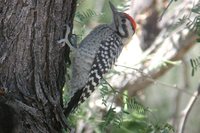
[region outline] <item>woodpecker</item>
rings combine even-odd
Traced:
[[[104,74],[108,72],[117,59],[121,52],[123,47],[128,43],[134,34],[136,29],[136,24],[133,18],[127,14],[122,12],[118,12],[117,10],[111,2],[109,2],[113,17],[113,22],[110,24],[103,24],[98,26],[87,35],[80,44],[78,48],[73,47],[70,43],[70,41],[67,41],[68,45],[73,49],[72,70],[71,89],[74,91],[68,104],[65,109],[64,113],[66,117],[80,104],[86,100],[99,84],[101,79],[102,79]]]

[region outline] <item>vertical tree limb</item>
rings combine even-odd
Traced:
[[[66,127],[66,121],[62,114],[62,89],[65,83],[66,61],[69,61],[68,54],[69,56],[69,48],[60,46],[57,42],[60,39],[64,37],[66,29],[66,22],[73,28],[73,20],[76,7],[76,0],[29,0],[25,1],[19,0],[3,0],[0,4],[0,87],[7,88],[8,92],[4,96],[0,96],[0,101],[1,101],[13,107],[17,112],[19,116],[19,125],[18,132],[61,132],[62,127]]]
[[[196,92],[195,91],[192,97],[191,97],[188,103],[188,104],[183,111],[181,115],[181,118],[179,124],[179,129],[178,133],[184,133],[185,129],[185,127],[187,120],[192,108],[194,105],[194,104],[196,101],[200,93],[200,85],[199,85]]]

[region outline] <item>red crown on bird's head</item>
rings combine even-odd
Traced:
[[[135,21],[131,16],[126,13],[124,13],[125,15],[130,21],[134,29],[135,31],[137,26],[137,25]]]

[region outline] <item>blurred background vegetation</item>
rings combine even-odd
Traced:
[[[152,77],[152,82],[140,88],[136,87],[137,91],[133,91],[135,87],[127,87],[127,84],[131,84],[133,79],[138,77],[135,73],[126,83],[130,68],[125,68],[131,65],[131,69],[136,69],[146,74],[145,69],[149,64],[146,60],[152,56],[150,55],[144,57],[145,52],[154,45],[157,40],[166,38],[162,38],[161,34],[167,37],[177,32],[177,28],[173,27],[179,25],[179,32],[180,32],[191,23],[196,32],[191,27],[189,32],[194,32],[194,36],[198,35],[198,25],[200,25],[200,21],[198,19],[200,12],[199,6],[194,6],[200,1],[196,0],[176,0],[142,0],[138,1],[134,0],[110,0],[119,10],[127,12],[136,20],[138,27],[133,39],[120,58],[117,64],[124,64],[123,70],[116,67],[106,76],[106,81],[103,81],[99,88],[74,114],[72,114],[69,120],[72,126],[76,128],[76,133],[99,133],[103,132],[114,133],[164,133],[179,132],[181,113],[186,107],[193,94],[196,90],[199,83],[199,72],[198,67],[200,63],[199,54],[200,48],[197,40],[181,54],[181,56],[177,61],[166,60],[153,69],[161,69],[166,68],[166,72],[158,75],[156,78]],[[74,33],[78,35],[78,43],[96,26],[103,23],[110,23],[112,20],[112,15],[109,7],[108,0],[78,0],[77,10],[74,21]],[[200,109],[200,100],[197,100],[192,109],[186,122],[185,133],[199,133],[200,129],[199,125],[200,121],[200,117],[199,113]],[[69,87],[64,88],[65,94],[64,98],[67,102]],[[190,61],[192,59],[197,67],[192,75],[193,68]],[[126,73],[126,78],[122,79],[121,73]],[[161,15],[170,3],[169,7],[161,18]],[[198,14],[194,17],[186,14],[189,13]],[[178,38],[177,44],[180,45],[180,50],[182,45]],[[127,51],[132,54],[123,54]],[[152,71],[147,71],[147,74],[151,74]],[[144,75],[143,80],[148,79]],[[139,84],[144,84],[141,80]],[[182,26],[183,22],[187,25]],[[117,78],[112,78],[117,76]]]

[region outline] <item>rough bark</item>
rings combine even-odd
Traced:
[[[66,126],[66,121],[62,111],[62,89],[65,83],[66,61],[69,61],[68,54],[69,56],[69,47],[63,47],[57,43],[58,40],[64,37],[67,22],[71,28],[76,7],[76,0],[29,0],[25,1],[21,0],[1,0],[0,5],[0,84],[1,90],[6,90],[0,97],[0,101],[7,104],[12,107],[13,107],[17,114],[19,123],[16,132],[25,133],[34,132],[32,133],[61,132],[62,128]]]

